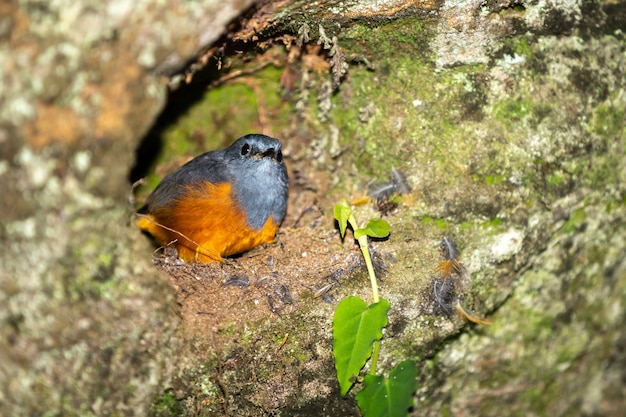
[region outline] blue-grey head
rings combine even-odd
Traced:
[[[245,212],[248,225],[257,230],[262,227],[270,216],[277,225],[281,223],[286,213],[288,192],[288,175],[283,159],[281,141],[261,134],[249,134],[238,139],[229,147],[225,149],[225,160],[229,175],[232,179],[234,195]]]

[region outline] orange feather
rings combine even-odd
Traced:
[[[451,273],[461,273],[462,267],[460,263],[455,259],[443,259],[438,265],[435,270],[435,272],[441,272],[441,279],[445,279],[453,274]]]
[[[139,228],[151,234],[160,245],[170,245],[177,249],[179,258],[189,262],[194,261],[206,262],[223,261],[223,257],[243,252],[261,244],[273,241],[279,226],[270,217],[259,231],[247,226],[246,217],[232,197],[230,184],[213,184],[207,181],[203,187],[188,186],[184,195],[169,207],[159,207],[149,214],[138,217],[137,224]]]

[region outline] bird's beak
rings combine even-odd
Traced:
[[[274,148],[269,148],[261,154],[260,155],[262,158],[269,157],[279,162],[282,161],[282,153],[279,149],[277,152]]]

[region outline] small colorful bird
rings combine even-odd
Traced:
[[[188,262],[197,261],[207,263],[215,261],[222,262],[224,257],[244,252],[264,243],[273,242],[278,229],[286,214],[288,191],[288,177],[282,154],[282,146],[279,140],[260,134],[250,134],[240,138],[227,148],[202,154],[166,176],[149,196],[144,206],[138,211],[136,223],[140,229],[150,234],[160,246],[174,246],[180,258]]]

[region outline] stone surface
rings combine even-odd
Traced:
[[[167,95],[163,78],[212,43],[230,21],[250,4],[245,1],[164,2],[106,1],[3,2],[0,8],[0,169],[1,256],[0,279],[0,352],[0,415],[148,415],[154,397],[161,394],[174,372],[170,358],[176,355],[178,320],[170,287],[153,272],[148,259],[134,256],[138,248],[150,249],[128,231],[132,219],[128,176],[134,161],[134,150],[160,111]]]
[[[386,265],[380,292],[391,302],[390,321],[383,340],[379,368],[386,372],[403,359],[415,359],[421,370],[414,415],[618,415],[624,406],[625,218],[625,51],[623,2],[401,2],[266,2],[246,12],[227,38],[212,46],[232,17],[245,10],[249,2],[110,1],[5,2],[0,12],[0,240],[0,415],[131,415],[345,415],[356,411],[352,393],[341,399],[334,375],[330,326],[335,301],[346,295],[370,296],[357,253],[348,238],[342,245],[329,214],[339,198],[362,195],[369,182],[385,180],[392,165],[405,173],[413,191],[387,218],[393,227],[390,240],[373,244],[380,265]],[[292,182],[289,213],[279,245],[263,248],[224,267],[182,266],[168,258],[156,257],[164,276],[149,262],[152,249],[132,226],[134,205],[128,178],[138,145],[165,104],[167,85],[174,86],[166,112],[142,144],[150,148],[163,141],[157,174],[148,177],[149,187],[186,157],[226,143],[245,128],[282,137]],[[468,327],[462,319],[434,314],[431,286],[443,235],[458,242],[465,270],[462,285],[465,306],[495,322],[491,327]],[[359,219],[380,215],[375,206],[360,208]],[[222,285],[244,273],[251,286]],[[328,294],[316,294],[330,283]]]

